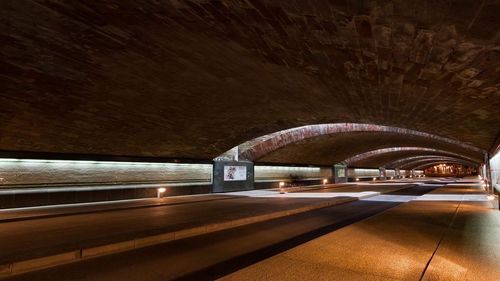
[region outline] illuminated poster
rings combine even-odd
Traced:
[[[337,177],[345,177],[345,169],[341,168],[343,169],[338,169],[337,172]]]
[[[246,180],[246,166],[224,166],[224,181],[242,181]]]

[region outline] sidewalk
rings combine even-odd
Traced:
[[[500,280],[500,270],[498,263],[500,248],[500,213],[492,209],[484,192],[476,187],[451,184],[422,196],[417,199],[311,241],[222,278],[222,280],[384,280],[439,280]]]

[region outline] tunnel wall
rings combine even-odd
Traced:
[[[490,164],[491,176],[492,186],[495,187],[497,193],[500,192],[500,152],[499,152],[493,156],[490,160]]]
[[[211,189],[212,165],[208,164],[149,163],[139,162],[79,161],[57,160],[1,159],[0,164],[0,208],[7,208],[43,205],[67,204],[85,202],[107,201],[155,197],[157,188],[162,187],[166,188],[165,196],[171,196],[189,194],[209,193]]]
[[[414,174],[418,176],[420,176],[424,175],[424,171],[422,170],[415,170]]]
[[[41,160],[12,160],[0,160],[0,188],[22,185],[49,185],[59,184],[72,185],[97,183],[101,184],[136,183],[152,183],[156,182],[169,183],[185,182],[200,183],[210,183],[212,174],[212,164],[193,164],[159,163],[121,162],[66,161]]]
[[[315,180],[332,177],[332,168],[320,167],[302,167],[280,166],[255,166],[255,181],[285,181],[294,179]]]
[[[396,173],[395,170],[390,169],[386,169],[386,178],[388,178],[395,177]]]
[[[35,160],[3,159],[0,163],[0,208],[8,208],[41,205],[66,204],[72,203],[106,201],[155,197],[157,188],[162,187],[166,188],[165,196],[169,196],[208,193],[212,192],[212,164],[147,163],[137,162],[122,162],[51,160]],[[254,185],[256,189],[277,187],[280,181],[285,181],[294,185],[308,185],[321,184],[323,178],[330,179],[332,175],[331,168],[315,167],[261,166],[255,166],[255,177],[256,181]]]
[[[211,183],[212,177],[212,164],[147,163],[133,162],[108,162],[35,160],[7,160],[0,160],[0,188],[9,188],[17,186],[70,185],[95,184],[159,183],[200,183],[204,184]],[[256,182],[303,180],[319,180],[332,177],[332,169],[328,167],[304,167],[255,165],[255,178]]]
[[[270,166],[260,165],[255,167],[255,188],[274,188],[278,187],[280,181],[283,181],[290,185],[300,186],[305,185],[312,185],[321,184],[323,179],[327,179],[331,183],[333,180],[332,167],[306,167],[284,166]]]
[[[360,168],[349,168],[348,171],[348,175],[349,181],[355,181],[359,180],[360,181],[372,180],[373,178],[377,178],[380,176],[380,172],[378,168],[374,169]]]

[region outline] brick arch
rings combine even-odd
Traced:
[[[421,155],[408,157],[396,160],[396,161],[389,162],[383,165],[384,167],[391,168],[401,168],[406,165],[407,165],[416,161],[425,160],[432,160],[455,159],[459,159],[463,161],[469,161],[467,160],[462,158],[450,157],[439,155],[425,154],[427,155]]]
[[[418,166],[414,167],[414,169],[425,169],[436,165],[443,164],[456,164],[463,165],[467,166],[467,165],[457,161],[434,161],[432,162],[428,162],[424,164],[422,164]]]
[[[448,151],[430,148],[424,147],[393,147],[389,148],[386,148],[369,151],[349,158],[343,161],[346,165],[353,166],[359,165],[360,161],[362,163],[367,161],[367,159],[378,157],[384,155],[394,154],[401,153],[411,154],[417,156],[423,153],[437,155],[442,155],[457,158],[461,158],[470,162],[479,163],[479,161],[470,157],[466,156],[456,153]],[[403,158],[397,155],[396,155],[396,160]],[[388,162],[386,162],[379,164],[382,165]]]
[[[410,162],[400,166],[399,168],[404,169],[413,169],[425,163],[440,162],[454,163],[458,163],[467,166],[478,166],[478,164],[473,162],[464,160],[462,159],[450,157],[441,157],[439,158],[429,158],[417,160]]]
[[[266,155],[291,145],[308,140],[325,136],[340,136],[344,134],[366,132],[375,134],[380,133],[388,133],[406,136],[410,138],[418,137],[428,140],[432,143],[443,143],[454,147],[458,151],[468,151],[466,152],[477,154],[477,159],[482,159],[483,150],[472,145],[457,140],[410,129],[372,124],[350,123],[330,123],[328,124],[319,124],[303,126],[280,131],[256,138],[243,143],[221,155],[217,158],[227,158],[234,157],[240,160],[255,161],[261,159]]]

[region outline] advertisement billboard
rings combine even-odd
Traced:
[[[247,176],[247,167],[245,166],[224,166],[224,181],[242,181],[246,180]]]

